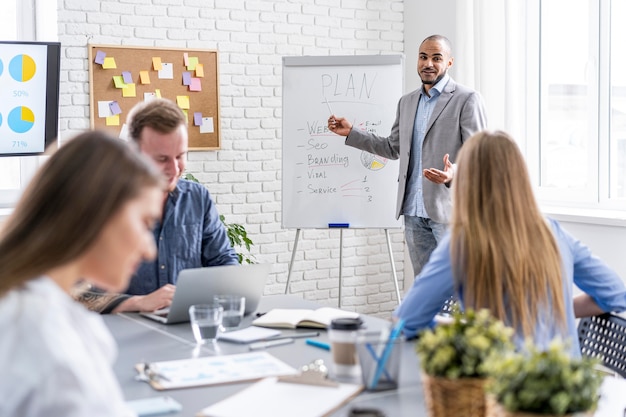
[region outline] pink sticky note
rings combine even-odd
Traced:
[[[202,124],[202,113],[200,112],[194,112],[194,125],[197,126],[201,126]]]
[[[191,79],[191,82],[189,86],[189,90],[192,91],[202,91],[201,82],[201,81],[199,78],[195,78],[195,77]]]
[[[106,53],[103,51],[98,50],[96,53],[96,56],[94,60],[95,63],[100,65],[104,64],[104,60],[106,56]]]

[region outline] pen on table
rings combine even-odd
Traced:
[[[270,340],[262,342],[252,343],[249,345],[249,349],[252,350],[257,350],[275,346],[292,343],[294,342],[294,338],[282,338],[278,340]]]
[[[331,348],[329,344],[315,340],[309,339],[308,339],[305,341],[307,345],[309,345],[320,348],[326,350],[330,351]]]
[[[148,362],[144,362],[144,366],[143,373],[151,380],[160,379],[165,381],[169,381],[169,378],[168,378],[164,375],[158,372],[152,368]]]
[[[318,332],[305,332],[301,333],[296,333],[288,335],[271,337],[261,340],[264,341],[270,341],[286,339],[293,339],[311,337],[316,337],[320,335],[320,333]]]

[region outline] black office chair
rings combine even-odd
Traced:
[[[438,314],[440,315],[447,316],[451,316],[457,307],[457,299],[453,296],[451,296],[445,301]]]
[[[603,366],[626,378],[626,319],[610,313],[601,315],[583,318],[579,321],[578,328],[578,335],[582,355],[592,357],[599,357],[602,361]]]

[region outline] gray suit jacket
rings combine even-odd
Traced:
[[[429,121],[421,151],[422,168],[435,168],[443,170],[443,156],[447,153],[450,157],[450,161],[454,162],[461,146],[471,135],[486,128],[486,119],[483,101],[479,93],[456,83],[451,77],[439,98]],[[422,87],[401,97],[398,104],[396,118],[389,137],[383,137],[353,128],[346,139],[346,144],[390,159],[400,159],[396,217],[401,215],[407,185],[414,124],[417,108],[422,91]],[[451,191],[449,186],[436,184],[424,178],[423,187],[424,205],[429,218],[438,223],[448,223],[451,211]]]

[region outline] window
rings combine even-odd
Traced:
[[[531,116],[528,120],[536,120],[537,126],[530,126],[529,132],[538,132],[538,163],[534,174],[538,181],[538,196],[542,202],[555,205],[599,209],[626,209],[626,51],[621,44],[626,37],[626,26],[618,19],[626,14],[626,2],[619,0],[540,0],[538,9],[538,51],[534,52],[530,43],[528,56],[530,72],[537,71],[537,65],[532,59],[533,54],[538,58],[538,117]],[[531,99],[528,108],[533,108]],[[528,16],[533,19],[531,9]]]
[[[610,169],[609,182],[610,186],[609,193],[609,199],[622,201],[626,201],[626,53],[623,42],[626,37],[626,27],[620,19],[626,16],[626,2],[613,0],[611,5],[610,16],[610,58],[610,94],[608,98],[610,103],[609,114],[610,121],[609,138]]]

